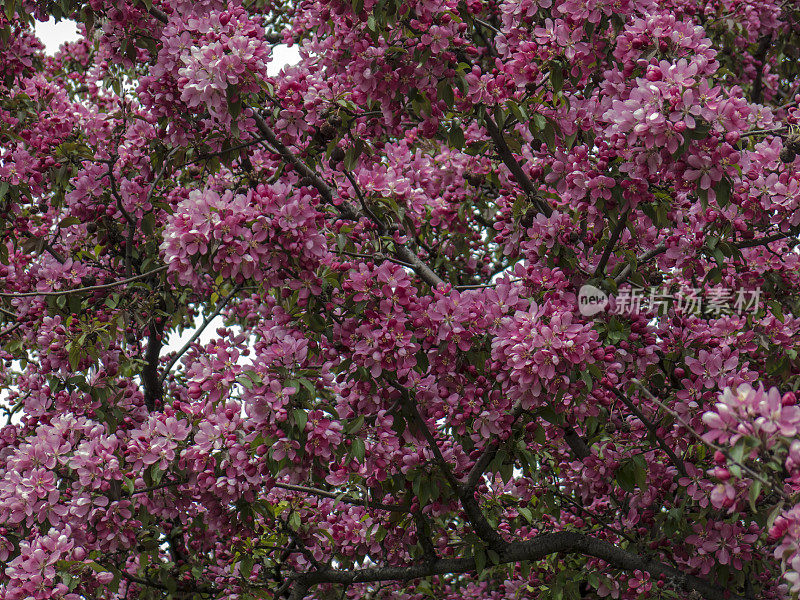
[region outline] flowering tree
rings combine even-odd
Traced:
[[[292,2],[261,0],[7,0],[0,21],[0,401],[8,417],[0,441],[0,599],[492,598],[796,599],[800,588],[800,388],[800,173],[798,166],[800,4],[770,0],[372,0]],[[83,38],[47,58],[31,27],[48,16],[76,19]],[[266,73],[274,45],[298,43],[302,60],[273,77]],[[180,350],[165,344],[176,332],[194,334]],[[210,342],[199,334],[222,319]]]

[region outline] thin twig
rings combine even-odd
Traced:
[[[346,219],[356,222],[365,217],[350,203],[340,198],[338,202],[334,202],[334,189],[310,167],[285,145],[280,140],[258,111],[254,110],[253,117],[259,130],[267,141],[275,150],[279,154],[303,176],[308,177],[312,184],[318,191],[326,203],[332,206]],[[421,279],[434,288],[444,281],[413,252],[401,244],[395,244],[397,257],[401,260],[411,264],[413,269]]]
[[[305,493],[316,496],[338,500],[344,503],[359,506],[363,506],[392,512],[409,513],[410,507],[399,505],[392,505],[346,496],[325,490],[306,486],[276,482],[272,485],[278,488]]]
[[[624,394],[610,384],[606,384],[607,389],[613,393],[645,426],[654,438],[656,442],[667,455],[672,463],[678,470],[681,475],[686,476],[686,470],[683,462],[666,443],[658,433],[655,426]]]
[[[368,215],[378,226],[381,234],[386,232],[387,228],[383,221],[375,215],[369,206],[353,175],[348,170],[343,169],[344,174],[350,182],[354,189],[363,209]]]
[[[787,130],[786,126],[774,129],[768,129],[752,130],[741,134],[740,137],[741,138],[757,135],[768,134],[777,134]]]
[[[169,267],[165,265],[150,271],[121,280],[109,283],[66,290],[61,290],[45,292],[22,292],[18,293],[0,292],[0,297],[17,298],[43,296],[57,296],[71,294],[104,290],[145,278],[156,273],[166,270]]]
[[[22,325],[22,322],[17,322],[17,323],[2,331],[0,331],[0,338],[1,338],[11,333]]]
[[[413,269],[414,265],[399,260],[393,257],[378,253],[371,255],[351,252],[343,250],[339,250],[338,253],[357,258],[364,258],[379,261],[387,260],[402,266]]]
[[[157,175],[150,187],[147,198],[147,204],[150,203],[155,193],[158,184],[161,179],[165,174],[167,169],[169,166],[169,161],[173,155],[177,152],[177,148],[172,148],[167,154],[165,158],[164,157],[164,162],[160,171]]]
[[[594,274],[595,277],[601,276],[610,257],[614,247],[619,239],[627,223],[628,216],[632,208],[631,204],[620,216],[618,221],[610,237],[595,271]]]
[[[201,155],[193,159],[176,166],[179,169],[193,164],[200,161],[209,159],[219,155],[249,147],[266,141],[265,138],[260,138],[248,141],[227,149]]]
[[[162,385],[168,376],[171,369],[180,358],[192,345],[210,323],[224,308],[230,300],[241,288],[241,284],[236,284],[229,294],[220,302],[212,314],[205,318],[201,325],[178,352],[175,354],[166,367],[161,378]]]
[[[147,493],[161,489],[182,485],[187,483],[187,480],[180,480],[176,481],[171,481],[151,486],[144,488],[136,489],[123,497],[130,497],[139,494]]]
[[[636,259],[637,266],[647,262],[656,256],[666,251],[666,245],[662,243],[651,249]],[[629,262],[618,275],[614,279],[615,283],[618,285],[626,280],[630,272],[631,267]]]
[[[39,243],[41,246],[41,248],[48,252],[58,263],[63,265],[65,263],[65,259],[60,253],[55,250],[52,246],[46,239],[45,237],[39,238]],[[35,237],[29,232],[22,232],[22,234],[29,239]]]
[[[634,378],[629,380],[635,385],[650,399],[674,418],[694,437],[713,450],[721,452],[731,463],[737,466],[761,483],[768,489],[787,501],[791,498],[782,490],[775,488],[772,483],[746,465],[730,457],[729,453],[722,447],[712,442],[706,440],[687,423],[674,411],[663,403],[644,386],[639,380]]]

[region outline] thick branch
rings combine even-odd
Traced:
[[[591,451],[589,447],[586,443],[571,426],[564,427],[564,438],[570,449],[577,458],[582,461],[586,458],[591,455]]]
[[[738,249],[751,248],[769,244],[781,240],[788,239],[797,234],[800,233],[800,228],[792,228],[788,231],[775,234],[755,239],[741,241],[733,244]]]
[[[343,201],[338,204],[334,203],[334,195],[331,186],[320,177],[317,173],[280,141],[275,133],[258,112],[254,110],[253,117],[259,130],[270,145],[280,154],[282,158],[292,165],[298,173],[309,179],[326,202],[335,206],[342,216],[350,220],[359,220],[360,216],[358,211],[349,202]]]
[[[676,588],[691,592],[697,592],[707,600],[744,600],[740,597],[701,578],[686,574],[674,568],[659,562],[649,560],[637,554],[604,541],[576,532],[561,532],[542,534],[528,541],[508,544],[499,554],[501,564],[540,560],[552,554],[577,554],[598,558],[605,561],[613,568],[629,571],[640,570],[648,572],[656,578],[662,577]],[[348,571],[332,570],[318,571],[296,575],[294,600],[301,600],[311,585],[326,583],[348,584],[383,581],[407,581],[437,575],[472,572],[476,570],[474,558],[460,558],[426,562],[403,567],[378,567]]]
[[[147,350],[145,356],[145,365],[141,376],[144,389],[144,396],[145,404],[151,413],[155,408],[156,402],[162,399],[163,393],[163,388],[161,380],[158,376],[158,365],[160,358],[160,353],[162,346],[162,334],[163,328],[159,327],[154,322],[149,325]]]

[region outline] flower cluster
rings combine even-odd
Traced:
[[[800,406],[796,405],[796,397],[792,392],[781,395],[777,388],[772,388],[766,392],[762,385],[755,389],[748,384],[742,384],[735,391],[729,388],[724,389],[714,410],[704,414],[703,419],[709,430],[703,437],[708,441],[723,444],[734,445],[743,437],[755,437],[768,448],[777,444],[781,438],[794,438],[800,430]]]
[[[492,358],[502,369],[496,376],[511,399],[520,400],[524,409],[545,404],[558,390],[565,390],[572,384],[573,367],[594,362],[593,352],[597,344],[598,334],[588,324],[573,321],[573,313],[557,311],[548,303],[540,307],[533,303],[527,311],[517,311],[513,316],[504,318],[492,345]]]
[[[162,46],[153,75],[140,79],[140,89],[144,95],[164,112],[173,113],[175,96],[188,108],[200,113],[207,112],[212,122],[229,129],[236,118],[231,116],[230,104],[240,103],[242,97],[259,91],[267,79],[267,65],[271,58],[271,47],[264,39],[264,31],[258,20],[241,7],[231,5],[226,8],[202,11],[198,5],[194,7],[196,12],[187,18],[179,13],[164,27],[161,40]]]
[[[165,228],[161,248],[170,267],[179,282],[187,284],[199,281],[198,264],[209,265],[215,272],[237,281],[252,278],[259,280],[274,278],[282,266],[298,262],[303,266],[318,260],[324,253],[324,238],[319,231],[320,213],[314,208],[312,196],[292,191],[283,186],[261,186],[254,191],[235,195],[229,190],[220,194],[211,189],[192,191],[177,207]]]
[[[744,460],[756,460],[768,454],[784,462],[783,469],[778,469],[776,473],[784,479],[783,489],[797,491],[800,487],[800,443],[797,438],[800,427],[800,410],[794,393],[790,392],[781,395],[776,387],[767,391],[761,386],[754,388],[747,384],[742,384],[735,390],[725,388],[713,410],[705,413],[702,418],[708,429],[703,438],[707,441],[727,447],[745,446]],[[785,576],[794,591],[800,590],[800,530],[798,518],[798,506],[779,512],[769,533],[771,538],[781,541],[775,550],[775,557],[782,560],[785,565]],[[735,491],[730,484],[731,470],[740,470],[741,462],[732,459],[727,455],[717,452],[720,466],[713,470],[713,475],[722,481],[711,494],[712,502],[718,488],[719,494],[728,498],[728,505],[732,504],[735,497],[754,485],[754,480],[743,490]],[[726,558],[729,547],[723,546]]]

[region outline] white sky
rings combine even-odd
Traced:
[[[35,26],[35,31],[40,40],[45,44],[45,52],[49,55],[53,55],[64,42],[73,41],[79,38],[75,22],[70,20],[63,20],[57,23],[56,23],[52,16],[48,22],[37,22]]]
[[[35,28],[36,33],[45,46],[45,52],[49,55],[53,56],[63,43],[79,39],[75,21],[63,20],[57,23],[51,16],[49,22],[37,22]],[[299,54],[297,45],[290,47],[280,43],[273,48],[273,60],[268,64],[267,73],[272,76],[277,75],[282,67],[293,64],[299,61]]]

